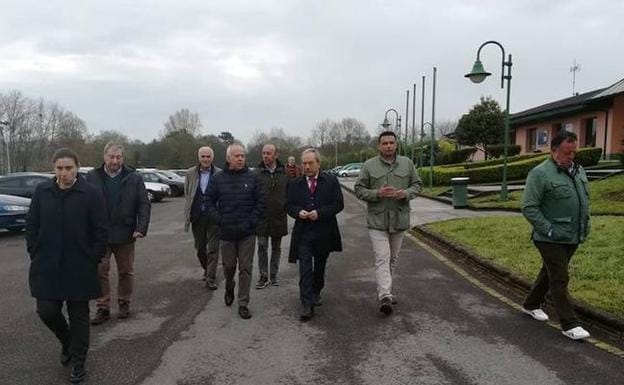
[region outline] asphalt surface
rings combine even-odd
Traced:
[[[241,320],[235,306],[228,308],[223,303],[223,281],[216,292],[207,291],[202,284],[190,234],[182,232],[183,198],[170,199],[154,205],[149,236],[137,244],[136,267],[136,286],[131,318],[124,321],[113,319],[104,325],[92,327],[92,343],[87,366],[89,377],[87,384],[255,384],[531,384],[623,384],[624,360],[587,343],[570,341],[556,330],[529,318],[475,286],[416,243],[406,239],[395,278],[395,292],[399,300],[393,315],[386,317],[377,311],[372,253],[365,227],[365,213],[362,205],[351,195],[345,192],[345,211],[339,216],[345,252],[332,254],[328,262],[324,304],[316,309],[316,317],[308,323],[299,322],[298,283],[297,266],[288,264],[285,256],[289,241],[286,237],[282,243],[281,286],[251,291],[252,320]],[[67,384],[68,370],[58,364],[59,344],[38,318],[27,285],[28,260],[22,235],[0,234],[0,363],[0,384]]]

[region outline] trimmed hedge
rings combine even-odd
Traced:
[[[487,148],[488,154],[494,158],[498,158],[503,156],[504,152],[504,144],[500,144],[502,145],[492,145]],[[508,159],[510,155],[511,156],[514,156],[520,154],[521,150],[521,146],[516,144],[513,144],[508,146]]]
[[[598,164],[602,153],[602,148],[584,148],[577,151],[575,157],[575,162],[585,167],[592,166]]]
[[[503,159],[497,159],[495,160],[480,162],[438,166],[433,169],[434,174],[433,177],[434,185],[438,186],[451,184],[451,178],[458,177],[469,177],[471,183],[487,183],[501,181],[503,170]],[[550,154],[527,154],[508,159],[507,170],[507,180],[514,180],[525,179],[531,169],[547,158]],[[585,167],[592,165],[597,164],[600,158],[601,148],[585,148],[577,151],[575,159]],[[423,180],[429,180],[430,168],[420,168],[419,173]]]

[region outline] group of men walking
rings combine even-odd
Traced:
[[[282,239],[287,233],[287,214],[295,220],[287,260],[299,264],[299,294],[302,307],[300,319],[307,322],[314,317],[314,309],[321,305],[327,259],[331,252],[342,251],[342,240],[336,216],[345,208],[340,185],[335,175],[321,171],[321,153],[312,147],[301,153],[301,168],[290,157],[286,165],[280,164],[277,146],[267,143],[262,150],[262,163],[252,171],[246,164],[246,154],[243,145],[235,143],[227,147],[225,167],[221,169],[214,165],[214,152],[209,146],[198,149],[198,164],[188,169],[185,184],[184,230],[191,230],[205,285],[210,290],[218,290],[217,267],[220,255],[225,279],[224,302],[229,307],[235,301],[236,275],[238,270],[237,312],[244,320],[252,317],[249,307],[254,254],[257,242],[259,278],[256,289],[278,286]],[[61,343],[60,364],[72,366],[70,382],[80,384],[86,377],[84,366],[89,344],[89,324],[101,324],[111,317],[109,273],[111,256],[115,256],[119,279],[117,299],[119,319],[129,318],[133,285],[134,241],[147,235],[150,216],[150,206],[142,178],[123,162],[123,146],[109,143],[105,148],[103,165],[82,178],[78,176],[79,159],[70,149],[60,149],[53,156],[55,178],[38,186],[32,200],[26,231],[27,250],[31,258],[29,281],[39,316]],[[578,245],[588,236],[589,224],[587,179],[582,169],[573,162],[576,140],[575,134],[563,133],[552,140],[552,156],[529,174],[522,210],[534,229],[533,239],[545,263],[521,310],[541,322],[549,318],[540,308],[549,290],[565,335],[574,339],[588,338],[589,333],[580,326],[568,297],[568,264]],[[386,131],[377,137],[379,155],[366,161],[355,184],[355,195],[367,203],[367,227],[373,250],[379,311],[388,316],[399,302],[392,284],[405,231],[410,228],[410,201],[421,192],[422,183],[411,160],[397,154],[397,138],[394,132]],[[96,315],[89,321],[90,299],[96,299]],[[64,302],[69,316],[69,324],[61,312]]]

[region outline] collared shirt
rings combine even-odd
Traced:
[[[202,193],[206,192],[207,185],[208,186],[212,171],[212,167],[208,169],[200,169],[200,186]]]
[[[110,171],[106,165],[104,167],[105,172],[109,177],[113,178],[117,176],[122,172],[123,168],[123,166],[119,166],[121,167],[115,172],[114,173]]]
[[[273,167],[269,167],[269,166],[265,164],[265,168],[272,174],[275,172],[277,165],[277,163],[275,163],[274,162]]]
[[[318,179],[319,173],[317,173],[314,177],[310,177],[306,176],[306,179],[309,190],[311,187],[312,183],[311,179],[314,178],[316,181],[318,187]]]

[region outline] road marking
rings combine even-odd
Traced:
[[[521,306],[509,298],[501,294],[472,276],[458,265],[442,255],[442,254],[430,246],[418,239],[408,231],[406,232],[406,236],[415,243],[430,253],[439,260],[465,279],[486,293],[520,312]],[[591,337],[585,340],[587,342],[602,350],[624,359],[624,350],[621,349],[606,342]],[[561,328],[555,323],[551,321],[547,321],[546,324],[554,329],[561,330]]]

